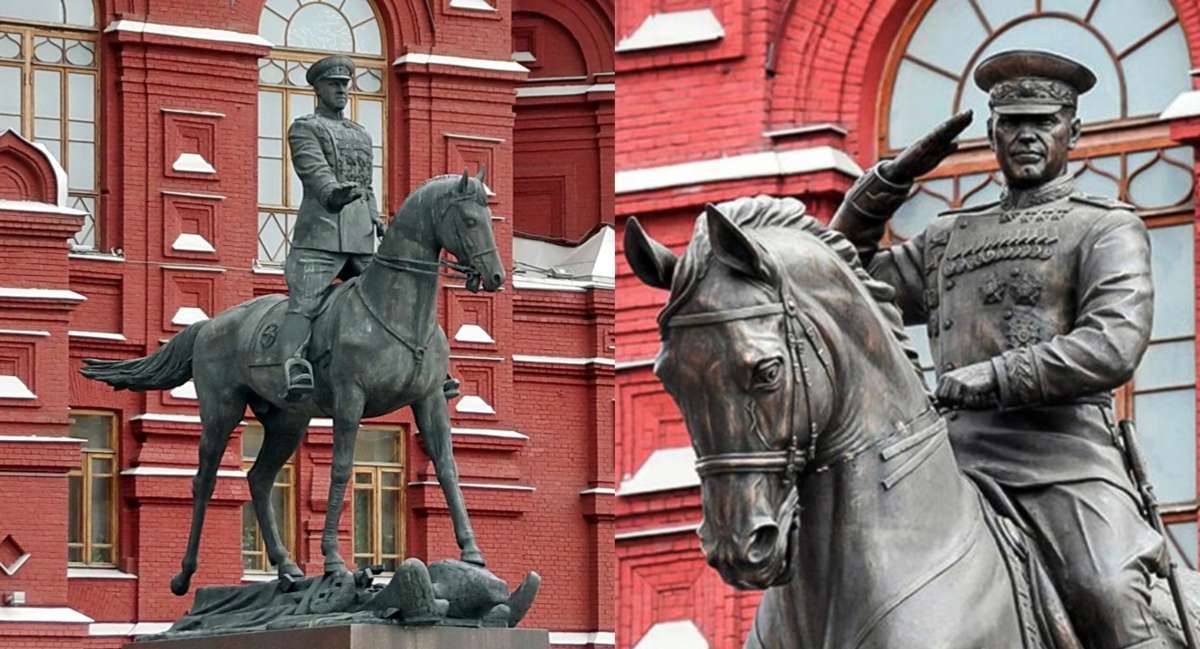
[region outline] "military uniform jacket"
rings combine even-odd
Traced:
[[[292,238],[293,247],[354,254],[370,254],[374,252],[375,230],[372,218],[380,214],[372,186],[373,154],[371,139],[363,127],[347,119],[336,119],[316,113],[297,118],[289,128],[288,139],[294,170],[303,183],[303,195]],[[339,210],[331,208],[328,200],[339,182],[354,182],[367,190],[367,198],[355,201]]]
[[[1121,203],[1075,193],[1069,177],[1032,192],[1023,204],[995,203],[944,214],[913,240],[878,252],[870,262],[870,273],[895,287],[907,324],[926,324],[938,375],[975,363],[991,362],[997,381],[1000,409],[959,412],[950,425],[958,456],[965,469],[980,471],[1008,486],[1029,486],[1098,478],[1128,489],[1123,459],[1112,442],[1111,390],[1129,381],[1149,342],[1153,312],[1149,239],[1142,220]]]

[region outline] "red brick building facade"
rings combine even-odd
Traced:
[[[1200,130],[1192,70],[1200,60],[1200,4],[1190,0],[1018,0],[820,0],[799,2],[783,0],[629,0],[618,7],[617,62],[622,79],[617,146],[617,229],[635,214],[651,235],[679,253],[703,204],[759,193],[800,197],[814,215],[827,219],[861,171],[894,153],[958,110],[974,107],[976,118],[960,151],[917,187],[890,227],[893,241],[916,235],[939,211],[996,199],[1000,190],[997,166],[983,137],[986,98],[969,80],[975,65],[992,52],[1017,47],[1052,48],[1095,68],[1101,83],[1080,101],[1085,133],[1070,165],[1082,190],[1131,202],[1151,229],[1157,299],[1152,345],[1133,381],[1117,393],[1120,413],[1138,420],[1160,497],[1166,503],[1174,549],[1194,567],[1197,539],[1195,345],[1195,147]],[[760,594],[735,592],[706,566],[699,549],[700,498],[692,448],[678,412],[651,372],[659,344],[654,318],[667,295],[635,280],[618,249],[617,477],[618,647],[641,649],[741,648]]]
[[[554,646],[610,646],[614,643],[613,292],[614,4],[606,0],[72,0],[0,2],[0,87],[0,202],[0,242],[7,267],[0,291],[0,647],[116,647],[138,635],[158,631],[187,610],[191,600],[168,593],[185,545],[200,426],[191,384],[167,392],[119,393],[77,375],[82,358],[132,358],[152,353],[181,328],[258,295],[285,291],[281,268],[299,200],[283,136],[290,121],[314,106],[303,71],[331,51],[351,55],[358,65],[348,113],[373,135],[380,209],[393,214],[407,193],[427,177],[486,166],[496,238],[513,280],[498,294],[473,294],[448,281],[439,298],[439,318],[452,342],[451,373],[463,381],[462,397],[451,403],[455,449],[467,504],[491,569],[514,585],[531,568],[543,575],[542,591],[524,625],[549,629]],[[457,556],[446,505],[407,412],[365,422],[340,535],[360,565]],[[261,431],[249,416],[228,447],[207,520],[195,587],[270,578],[255,523],[243,515],[249,496],[243,474],[261,442]],[[310,576],[321,570],[319,539],[326,506],[332,450],[331,422],[317,420],[277,482],[275,501],[292,554]]]

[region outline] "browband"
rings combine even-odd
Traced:
[[[705,312],[675,316],[668,321],[666,326],[670,328],[697,326],[776,315],[784,313],[784,305],[780,302],[711,312]]]

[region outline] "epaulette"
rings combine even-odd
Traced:
[[[1103,197],[1080,193],[1077,192],[1070,195],[1069,200],[1105,209],[1119,209],[1132,211],[1136,208],[1132,205],[1113,198]]]
[[[966,206],[945,211],[939,213],[938,217],[950,216],[962,214],[987,211],[997,207],[1000,203],[999,200],[972,206]]]

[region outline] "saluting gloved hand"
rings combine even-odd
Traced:
[[[941,405],[969,409],[984,409],[995,407],[998,401],[997,382],[991,361],[984,361],[948,372],[939,377],[936,395]]]
[[[883,163],[879,169],[885,180],[900,185],[907,185],[917,178],[931,172],[947,157],[957,150],[958,145],[954,140],[973,122],[973,111],[967,110],[955,115],[935,128],[931,132],[907,147],[894,159]]]
[[[366,196],[365,190],[353,182],[344,182],[334,189],[330,195],[329,202],[334,208],[339,210],[351,203]]]

